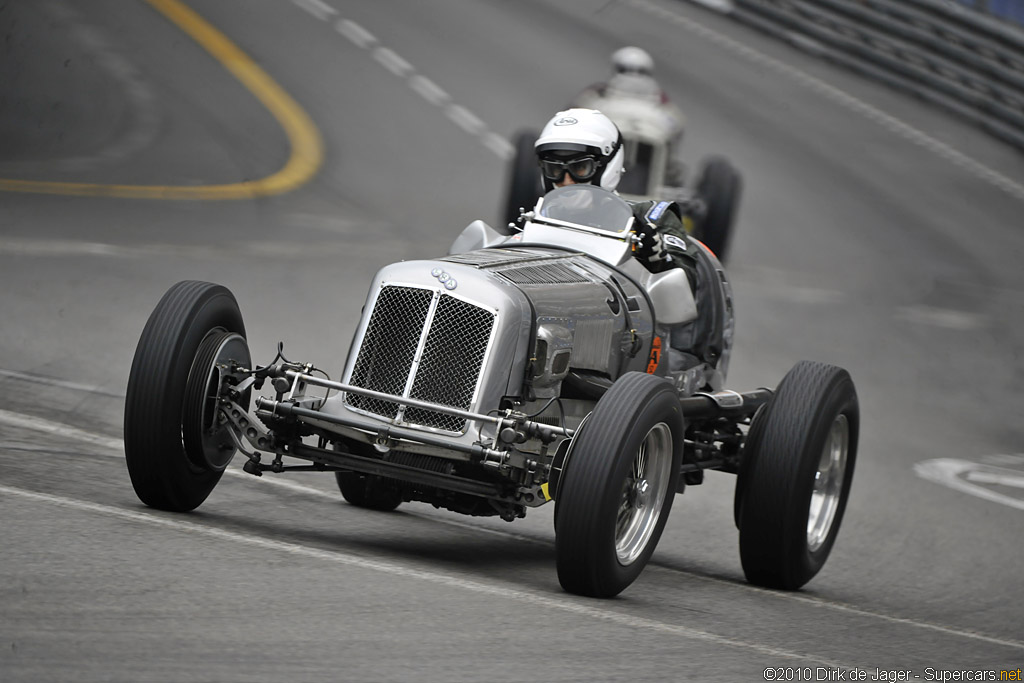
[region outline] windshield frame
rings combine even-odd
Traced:
[[[615,239],[622,241],[628,241],[633,231],[635,219],[627,202],[618,194],[593,185],[570,185],[560,188],[556,188],[546,195],[539,198],[530,218],[530,222],[548,225],[574,231],[587,233]],[[582,190],[599,196],[604,194],[609,198],[613,198],[622,204],[628,213],[628,218],[621,229],[602,228],[582,223],[546,216],[542,212],[546,203],[550,205],[552,194],[557,201],[562,191],[569,189]]]

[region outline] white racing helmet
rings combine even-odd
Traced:
[[[649,53],[642,49],[637,47],[630,46],[621,48],[613,53],[611,59],[613,67],[616,73],[636,73],[650,76],[653,74],[654,66],[654,62]]]
[[[590,183],[611,191],[615,190],[623,172],[624,157],[622,136],[615,124],[598,110],[574,108],[558,112],[545,126],[535,144],[535,150],[542,173],[545,191],[550,191],[567,171],[577,183]]]

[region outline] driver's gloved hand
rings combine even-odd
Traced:
[[[672,258],[668,252],[661,234],[653,224],[645,223],[637,233],[640,238],[640,242],[634,245],[634,254],[653,272],[658,272],[670,266],[672,262]]]

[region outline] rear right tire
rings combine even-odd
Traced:
[[[845,369],[822,363],[801,361],[786,374],[772,399],[758,415],[749,432],[737,485],[736,512],[740,535],[739,544],[743,570],[749,582],[765,587],[792,590],[800,588],[821,570],[836,540],[852,483],[859,432],[859,403],[853,382]]]

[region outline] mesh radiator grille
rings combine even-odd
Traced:
[[[471,409],[495,319],[494,312],[445,294],[439,297],[425,338],[417,367],[413,368],[434,294],[432,290],[398,287],[384,287],[378,298],[350,380],[352,385],[404,396],[410,373],[415,372],[408,397],[467,410]],[[465,419],[411,406],[405,410],[402,422],[459,433],[465,428]],[[353,407],[391,419],[398,417],[399,407],[396,403],[349,394],[345,400]]]
[[[494,313],[449,296],[442,296],[438,303],[433,322],[427,337],[419,368],[410,395],[414,398],[469,410],[475,392],[494,321]],[[460,418],[418,408],[408,408],[405,417],[407,422],[452,431],[461,431],[465,422]]]
[[[433,295],[431,290],[403,287],[384,287],[380,292],[362,342],[350,380],[351,385],[395,395],[403,395]],[[345,401],[352,407],[389,418],[397,417],[399,407],[396,403],[349,393]]]

